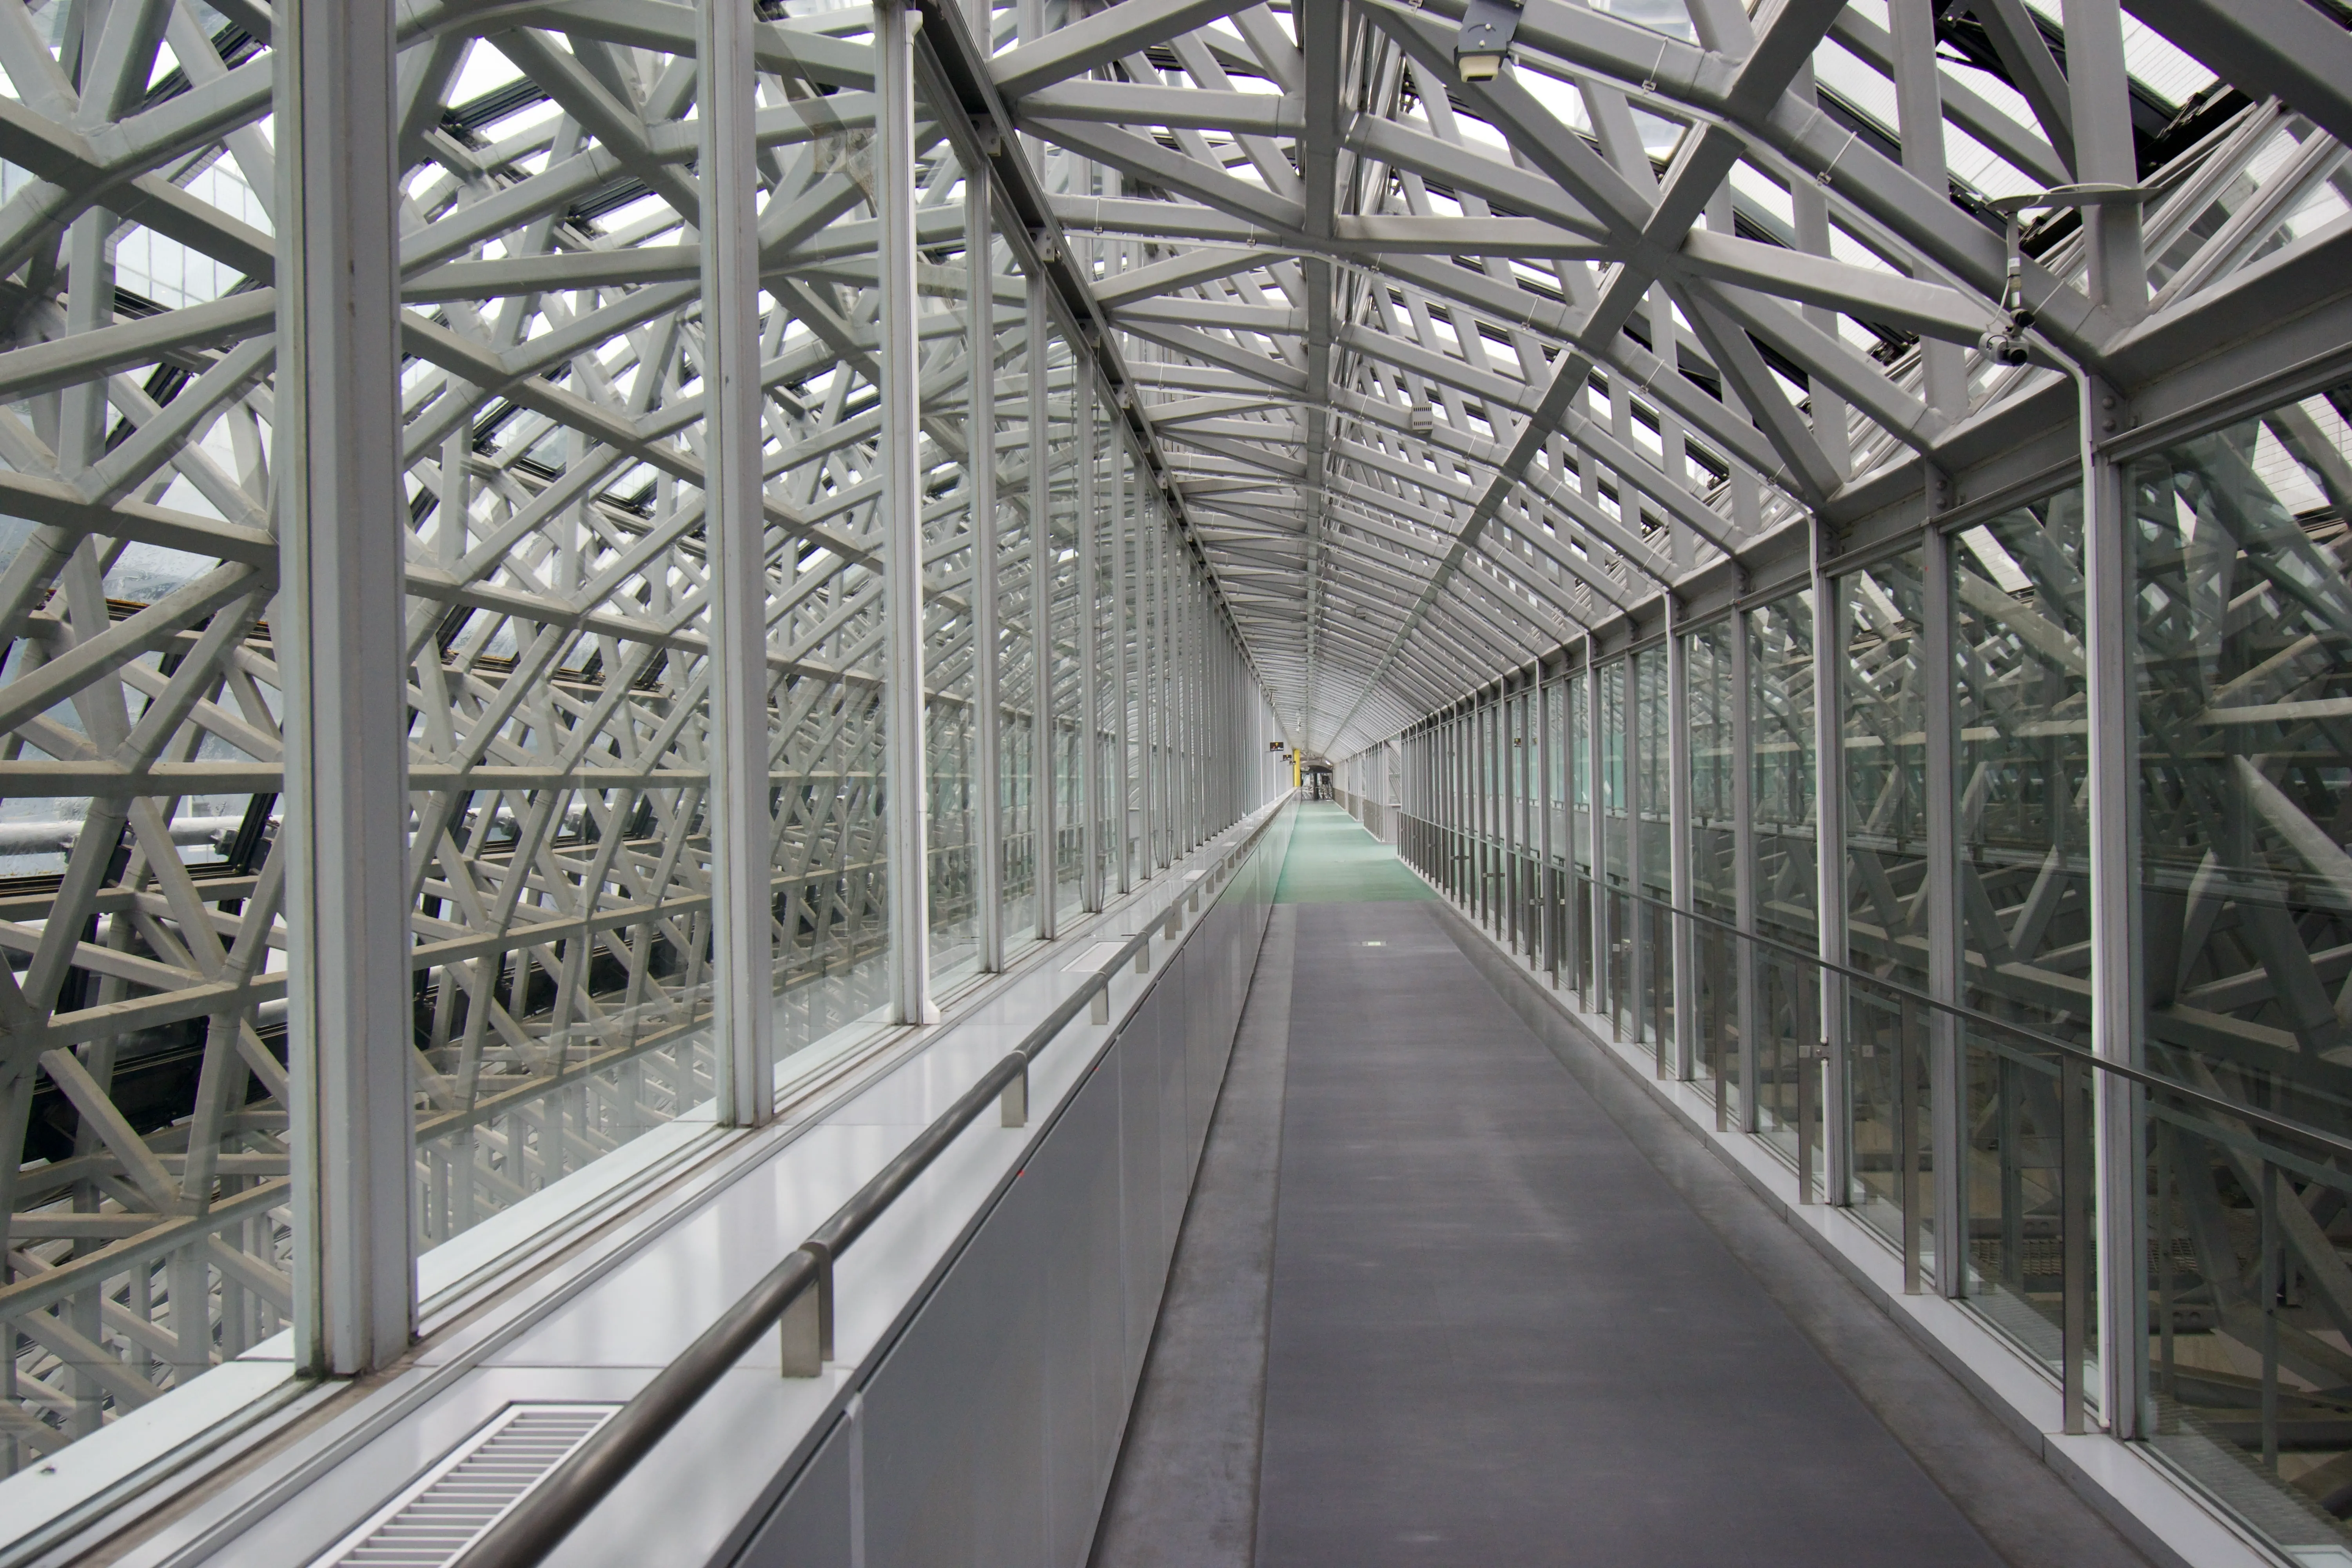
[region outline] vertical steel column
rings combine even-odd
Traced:
[[[1454,847],[1454,893],[1473,920],[1477,920],[1477,698],[1465,696],[1454,712],[1454,748],[1458,753],[1453,787],[1460,798],[1456,804],[1456,835],[1462,841]]]
[[[1738,933],[1731,942],[1738,1040],[1739,1130],[1753,1132],[1759,1128],[1755,1085],[1760,1059],[1757,1046],[1757,1021],[1760,1012],[1752,936],[1757,930],[1756,856],[1754,824],[1753,661],[1751,612],[1743,606],[1732,617],[1732,679],[1736,691],[1732,707],[1733,751],[1734,920]]]
[[[1817,842],[1817,952],[1826,962],[1842,963],[1846,960],[1845,782],[1843,763],[1843,721],[1840,672],[1847,640],[1843,594],[1822,568],[1833,551],[1828,530],[1816,518],[1811,519],[1811,575],[1815,623],[1814,699]],[[1820,980],[1820,1011],[1827,1059],[1822,1102],[1825,1203],[1849,1206],[1853,1199],[1852,1078],[1845,987],[1843,977],[1824,967]]]
[[[1173,772],[1171,763],[1174,685],[1170,629],[1171,599],[1167,560],[1169,524],[1164,512],[1156,509],[1152,540],[1149,556],[1151,581],[1154,680],[1154,782],[1158,810],[1158,837],[1154,863],[1154,872],[1173,864],[1177,816],[1172,792]]]
[[[718,1112],[721,1125],[757,1126],[773,1110],[772,927],[768,882],[774,827],[768,805],[769,716],[758,334],[756,83],[750,36],[753,18],[721,0],[702,0],[698,9],[703,76],[698,121],[703,140],[704,217],[701,272],[704,337],[706,532],[710,542],[712,765],[714,980],[713,1033],[719,1055]]]
[[[1189,655],[1187,663],[1192,692],[1192,721],[1189,728],[1195,811],[1192,847],[1196,847],[1209,837],[1209,789],[1211,723],[1210,694],[1207,672],[1209,617],[1204,568],[1196,562],[1190,563],[1188,608]]]
[[[1433,874],[1441,892],[1451,892],[1455,873],[1451,814],[1452,784],[1449,733],[1450,715],[1442,710],[1429,724],[1426,733],[1432,817],[1436,831],[1432,851]]]
[[[1185,640],[1189,583],[1181,542],[1171,520],[1168,541],[1168,619],[1170,695],[1168,745],[1171,812],[1170,854],[1171,865],[1189,850],[1192,805],[1189,787],[1190,696]]]
[[[2137,1066],[2143,1001],[2139,947],[2133,616],[2135,572],[2123,475],[2097,446],[2119,425],[2114,391],[2084,376],[2078,416],[2092,492],[2084,496],[2085,652],[2089,691],[2089,803],[2093,1048],[2101,1058]],[[2116,1436],[2147,1436],[2144,1196],[2146,1186],[2141,1092],[2126,1079],[2103,1071],[2094,1080],[2099,1374],[2103,1417]],[[2063,0],[2072,122],[2081,181],[2137,182],[2118,0]],[[2090,298],[2125,322],[2146,314],[2147,283],[2137,206],[2121,203],[2084,210]]]
[[[1468,830],[1469,757],[1465,699],[1448,718],[1446,740],[1450,837],[1448,884],[1457,901],[1466,909],[1470,908],[1468,874],[1473,863]]]
[[[2139,832],[2133,683],[2134,565],[2124,478],[2116,463],[2099,454],[2085,522],[2086,660],[2089,689],[2089,800],[2093,1046],[2100,1058],[2138,1067],[2144,1001],[2137,864]],[[2146,1318],[2142,1273],[2145,1178],[2143,1090],[2116,1073],[2095,1073],[2094,1121],[2099,1373],[2103,1416],[2118,1437],[2145,1436],[2151,1407],[2146,1386]],[[2112,422],[2094,405],[2084,410],[2095,431]],[[2088,403],[2105,395],[2095,381]]]
[[[1554,989],[1559,986],[1560,879],[1554,867],[1556,850],[1553,795],[1556,774],[1550,698],[1555,684],[1546,680],[1541,661],[1538,661],[1536,691],[1537,772],[1536,799],[1538,814],[1538,873],[1537,878],[1538,969],[1548,973]]]
[[[347,1376],[381,1368],[406,1351],[415,1320],[411,1211],[411,985],[407,890],[406,665],[397,259],[394,15],[391,0],[299,1],[276,8],[279,377],[275,402],[281,579],[275,637],[284,690],[287,949],[296,1249],[295,1358],[307,1372]]]
[[[1133,536],[1135,593],[1137,789],[1139,812],[1138,879],[1146,881],[1157,871],[1156,849],[1158,814],[1155,780],[1155,715],[1158,702],[1152,585],[1155,575],[1151,552],[1156,536],[1152,498],[1139,493]]]
[[[1186,816],[1185,850],[1188,854],[1198,847],[1204,836],[1205,805],[1202,796],[1202,713],[1201,679],[1200,589],[1197,566],[1189,551],[1183,555],[1184,593],[1180,604],[1180,632],[1183,639],[1180,668],[1184,682],[1184,762]]]
[[[1123,438],[1116,447],[1118,501],[1114,512],[1114,571],[1118,608],[1114,622],[1114,686],[1116,707],[1116,750],[1118,762],[1117,786],[1116,837],[1118,863],[1117,891],[1123,895],[1131,890],[1135,876],[1133,782],[1137,773],[1130,752],[1132,739],[1132,712],[1138,693],[1130,685],[1129,639],[1136,626],[1129,565],[1135,520],[1129,511],[1135,501],[1136,458]]]
[[[1478,907],[1477,895],[1481,881],[1481,849],[1478,833],[1478,704],[1475,695],[1465,700],[1455,720],[1455,743],[1459,755],[1459,837],[1461,841],[1457,854],[1457,895],[1475,918]]]
[[[1056,811],[1055,765],[1058,737],[1055,731],[1054,692],[1053,584],[1055,555],[1050,521],[1050,440],[1048,319],[1045,279],[1034,272],[1028,277],[1025,307],[1027,384],[1028,478],[1031,547],[1031,632],[1033,668],[1032,815],[1037,925],[1039,940],[1052,941],[1056,933]]]
[[[1496,753],[1500,765],[1497,782],[1502,877],[1496,881],[1502,900],[1497,910],[1497,934],[1502,937],[1508,951],[1517,952],[1519,942],[1519,857],[1520,846],[1518,761],[1522,749],[1517,742],[1518,689],[1514,673],[1507,672],[1501,679],[1496,706]]]
[[[920,1025],[939,1018],[930,994],[923,584],[923,478],[919,467],[918,298],[915,273],[916,184],[911,28],[906,0],[876,0],[874,38],[877,113],[881,434],[880,449],[884,587],[887,882],[891,938],[890,973],[895,1022]],[[758,388],[756,360],[749,386]]]
[[[1438,778],[1444,843],[1441,856],[1442,886],[1459,903],[1465,902],[1463,892],[1466,850],[1461,822],[1461,805],[1465,794],[1462,759],[1460,702],[1439,723],[1436,738]]]
[[[1586,738],[1590,753],[1589,826],[1591,839],[1589,897],[1589,918],[1591,925],[1592,989],[1587,1005],[1592,1012],[1609,1013],[1612,994],[1608,973],[1608,946],[1613,933],[1606,891],[1606,845],[1604,792],[1606,763],[1602,726],[1601,676],[1596,641],[1589,633],[1585,640],[1588,680]]]
[[[1466,719],[1468,733],[1470,828],[1473,846],[1471,896],[1472,907],[1482,924],[1487,918],[1487,903],[1491,789],[1488,777],[1491,742],[1486,705],[1482,697],[1474,697]]]
[[[1080,898],[1083,910],[1092,913],[1102,909],[1102,807],[1098,672],[1100,640],[1098,562],[1099,448],[1095,390],[1090,364],[1081,362],[1075,366],[1073,395],[1077,452],[1077,590],[1074,633],[1079,656],[1079,785],[1082,820]]]
[[[1455,784],[1459,798],[1457,806],[1456,893],[1465,910],[1475,918],[1479,869],[1475,809],[1476,701],[1474,696],[1461,700],[1454,721],[1454,743],[1458,754]]]
[[[1574,795],[1579,780],[1578,756],[1580,749],[1575,729],[1573,698],[1580,677],[1564,647],[1561,664],[1561,722],[1559,735],[1562,829],[1559,914],[1561,927],[1557,952],[1567,988],[1575,991],[1575,953],[1589,920],[1589,912],[1579,908],[1574,854],[1579,841],[1574,805]]]
[[[1175,813],[1170,788],[1172,775],[1169,765],[1170,718],[1172,680],[1168,639],[1169,599],[1166,568],[1168,522],[1156,500],[1149,556],[1150,584],[1152,661],[1154,670],[1151,776],[1157,805],[1157,823],[1151,868],[1155,873],[1172,863]]]
[[[1515,934],[1513,951],[1532,954],[1535,950],[1531,862],[1536,837],[1531,807],[1533,799],[1530,769],[1532,763],[1535,724],[1529,704],[1538,684],[1534,677],[1522,675],[1519,682],[1509,737],[1510,777],[1515,798],[1511,813],[1513,834],[1512,918]]]
[[[1175,570],[1175,593],[1171,620],[1177,700],[1171,711],[1177,727],[1172,756],[1176,770],[1181,830],[1175,848],[1177,857],[1189,854],[1197,842],[1198,801],[1193,779],[1195,725],[1192,633],[1192,563],[1181,537],[1171,530],[1171,558]]]
[[[1474,784],[1477,790],[1477,913],[1481,921],[1494,921],[1494,877],[1486,874],[1496,868],[1494,783],[1494,700],[1481,695],[1469,715],[1475,730],[1478,773]]]
[[[967,324],[967,354],[970,370],[967,415],[967,479],[971,500],[971,534],[973,555],[973,700],[976,704],[975,874],[981,969],[996,973],[1004,968],[1002,704],[1000,689],[999,526],[997,509],[994,273],[992,263],[992,169],[983,159],[965,172],[965,231],[970,294]]]
[[[1673,909],[1685,914],[1695,908],[1691,836],[1692,822],[1689,677],[1686,642],[1672,595],[1665,598],[1667,616],[1668,790],[1670,895]],[[1681,917],[1671,920],[1671,954],[1675,1022],[1674,1075],[1685,1080],[1695,1078],[1697,1028],[1692,922]]]
[[[1493,862],[1488,881],[1490,915],[1496,935],[1509,945],[1508,917],[1510,837],[1509,710],[1511,676],[1505,674],[1496,680],[1488,709],[1488,757],[1490,771],[1487,791],[1490,818],[1489,835]]]
[[[1540,710],[1542,700],[1542,667],[1540,658],[1531,662],[1522,689],[1517,736],[1516,774],[1522,794],[1517,816],[1519,830],[1520,884],[1517,900],[1524,952],[1531,961],[1539,962],[1539,934],[1541,928],[1538,893],[1543,869],[1538,848],[1542,837],[1538,820],[1540,793],[1538,765],[1540,756]]]
[[[1203,690],[1201,678],[1202,597],[1199,569],[1188,552],[1183,560],[1184,591],[1180,606],[1180,633],[1183,640],[1179,665],[1184,693],[1183,708],[1185,829],[1184,851],[1189,855],[1205,837]]]
[[[1643,889],[1643,808],[1639,659],[1630,652],[1622,661],[1624,687],[1622,744],[1624,808],[1626,826],[1626,869],[1627,1016],[1634,1043],[1650,1043],[1654,1019],[1645,1026],[1642,1008],[1649,990],[1648,956],[1644,941],[1645,911],[1640,901]]]
[[[1915,670],[1924,685],[1927,833],[1926,893],[1927,903],[1929,994],[1939,1001],[1958,1002],[1959,943],[1955,782],[1955,723],[1951,541],[1931,525],[1923,538],[1923,605],[1920,645],[1915,651]],[[1964,1045],[1954,1016],[1937,1008],[1928,1018],[1929,1140],[1933,1167],[1932,1211],[1936,1231],[1936,1285],[1939,1294],[1954,1299],[1965,1293],[1969,1251],[1965,1233],[1968,1128]]]

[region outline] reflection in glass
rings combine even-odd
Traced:
[[[1954,602],[1955,796],[1961,1002],[1978,1013],[2087,1047],[2088,921],[2087,730],[2079,490],[2068,490],[1965,530],[1941,543],[1951,552]],[[1977,1310],[2054,1371],[2062,1359],[2063,1212],[2060,1056],[2031,1036],[1970,1018],[1958,1025],[1969,1135],[1963,1202],[1969,1237],[1968,1290]]]
[[[1818,852],[1814,728],[1815,696],[1813,597],[1806,588],[1778,599],[1748,614],[1752,845],[1756,931],[1802,954],[1817,952],[1816,926]],[[1792,1156],[1796,1148],[1798,1041],[1810,1036],[1815,970],[1780,947],[1753,943],[1745,952],[1754,1005],[1755,1045],[1754,1126]]]
[[[1687,675],[1691,816],[1689,826],[1693,909],[1706,919],[1692,923],[1693,1000],[1699,1013],[1694,1070],[1704,1079],[1738,1072],[1737,972],[1727,932],[1713,921],[1732,922],[1736,918],[1736,753],[1734,742],[1732,642],[1739,626],[1736,619],[1719,621],[1689,633],[1685,641]]]
[[[2346,1023],[2352,948],[2352,591],[2347,582],[2350,388],[2336,388],[2156,452],[2128,468],[2138,710],[2140,931],[2146,1066],[2227,1099],[2260,1105],[2340,1137],[2352,1129],[2352,1035]],[[2152,1379],[2160,1412],[2159,1448],[2202,1476],[2258,1464],[2298,1507],[2264,1527],[2281,1541],[2352,1542],[2336,1521],[2352,1510],[2352,1291],[2342,1253],[2352,1241],[2352,1182],[2338,1161],[2248,1139],[2233,1121],[2207,1112],[2194,1120],[2150,1120]]]

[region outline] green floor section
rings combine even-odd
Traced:
[[[1344,807],[1331,802],[1301,804],[1275,897],[1277,903],[1336,902],[1421,900],[1434,897],[1429,887],[1402,865],[1392,849],[1364,829]]]

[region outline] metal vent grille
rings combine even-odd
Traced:
[[[614,1404],[518,1404],[510,1405],[316,1562],[316,1568],[445,1568],[621,1408]]]

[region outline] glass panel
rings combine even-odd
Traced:
[[[1945,543],[1952,553],[1955,637],[1955,779],[1962,1003],[1989,1016],[2086,1046],[2089,952],[2086,700],[2079,490],[2070,490],[1964,531]],[[1975,1308],[2054,1372],[2062,1363],[2063,1240],[2060,1055],[2026,1034],[1972,1020],[1962,1022],[1969,1171],[1964,1191],[1970,1265],[1966,1288]],[[2086,1314],[2087,1354],[2095,1355],[2096,1314]],[[2095,1230],[2084,1237],[2085,1258],[2095,1256]]]
[[[1925,692],[1917,662],[1924,591],[1922,556],[1915,550],[1836,584],[1840,658],[1838,668],[1846,847],[1847,963],[1920,992],[1927,987]],[[1921,1221],[1928,1186],[1929,1118],[1924,1114],[1928,1016],[1894,993],[1858,983],[1849,985],[1849,1058],[1856,1145],[1857,1202],[1866,1220],[1899,1238],[1907,1205]],[[1769,1013],[1762,1026],[1768,1040],[1779,1032],[1780,1019]]]
[[[1034,634],[1036,536],[1030,491],[1031,452],[1028,387],[1033,362],[1025,310],[1012,301],[1022,292],[1022,278],[1003,241],[996,247],[1002,282],[994,312],[998,326],[998,429],[1000,560],[1000,697],[1003,726],[1001,796],[1005,928],[1008,947],[1034,939],[1038,931],[1038,818],[1043,795],[1036,786],[1037,687]]]
[[[1843,651],[1839,678],[1845,801],[1848,963],[1922,990],[1927,986],[1926,733],[1925,691],[1917,661],[1924,584],[1920,555],[1916,551],[1839,581]]]
[[[1706,919],[1693,923],[1693,999],[1699,1012],[1695,1070],[1703,1078],[1738,1074],[1736,969],[1717,921],[1732,922],[1737,915],[1736,752],[1733,723],[1732,638],[1738,627],[1736,619],[1699,628],[1685,637],[1691,770],[1689,825],[1693,908]]]
[[[1957,826],[1962,941],[1961,1001],[1976,1009],[2087,1044],[2088,910],[2087,721],[2083,642],[2082,539],[2078,491],[2069,491],[1965,531],[1953,541]]]
[[[2147,1067],[2231,1100],[2242,1100],[2340,1136],[2352,1126],[2352,1037],[2346,1026],[2352,930],[2352,593],[2347,576],[2350,388],[2337,388],[2171,447],[2128,470],[2138,708],[2140,935]],[[2243,1475],[2248,1460],[2280,1485],[2275,1504],[2254,1513],[2273,1540],[2341,1545],[2352,1455],[2336,1391],[2352,1383],[2352,1290],[2341,1289],[2352,1225],[2340,1169],[2251,1142],[2234,1123],[2200,1127],[2152,1097],[2168,1120],[2150,1121],[2148,1148],[2158,1264],[2150,1281],[2162,1451],[2203,1477]]]
[[[1751,784],[1758,930],[1762,933],[1810,951],[1815,951],[1817,855],[1814,751],[1813,606],[1811,591],[1806,588],[1754,611],[1748,617],[1750,668]]]
[[[924,529],[926,542],[925,652],[928,889],[931,971],[941,988],[978,970],[979,947],[975,799],[977,657],[972,614],[973,546],[976,536],[967,439],[971,300],[969,264],[960,255],[938,268],[939,287],[919,300],[923,315],[954,326],[931,325],[919,343],[924,386],[936,389],[923,399]],[[937,173],[918,188],[919,209],[961,215],[964,195],[959,164],[943,138],[939,144]]]
[[[1811,591],[1806,588],[1778,600],[1748,615],[1755,921],[1757,932],[1802,954],[1816,952],[1818,847],[1814,752],[1814,620]],[[1756,1127],[1793,1154],[1798,1069],[1795,1043],[1802,1037],[1815,971],[1800,958],[1767,943],[1742,944],[1754,995]],[[1869,1157],[1858,1144],[1857,1164]]]
[[[1079,761],[1083,732],[1079,645],[1088,618],[1081,603],[1077,555],[1079,385],[1070,346],[1058,329],[1047,336],[1049,563],[1053,609],[1051,627],[1051,765],[1054,771],[1055,905],[1056,919],[1066,921],[1082,908],[1085,836]]]
[[[1557,679],[1543,689],[1547,710],[1545,721],[1549,742],[1544,759],[1543,805],[1549,820],[1549,842],[1554,861],[1563,864],[1573,863],[1571,834],[1572,825],[1569,804],[1574,752],[1574,737],[1570,728],[1569,692],[1573,682]]]
[[[1598,668],[1596,680],[1600,701],[1599,769],[1600,805],[1602,835],[1601,852],[1606,875],[1612,882],[1622,882],[1629,864],[1629,840],[1627,836],[1625,666],[1622,659]]]
[[[1595,923],[1602,959],[1598,978],[1613,1030],[1622,1038],[1635,1026],[1631,1011],[1631,930],[1625,892],[1630,864],[1630,837],[1627,817],[1627,763],[1626,661],[1622,658],[1599,667],[1595,673],[1601,727],[1598,748],[1601,868],[1596,889],[1600,906]]]
[[[1592,805],[1593,788],[1591,731],[1592,674],[1589,670],[1577,673],[1570,682],[1568,731],[1572,862],[1577,873],[1572,894],[1576,910],[1576,939],[1574,952],[1574,988],[1588,1008],[1595,1006],[1595,967],[1600,913],[1593,880],[1595,832]]]
[[[1647,901],[1639,905],[1635,920],[1643,951],[1643,1037],[1662,1045],[1672,1039],[1672,945],[1668,925],[1672,889],[1672,843],[1669,727],[1673,721],[1668,701],[1667,655],[1662,647],[1637,654],[1636,762],[1639,773],[1634,800],[1639,820],[1639,891]]]
[[[273,632],[277,553],[223,538],[222,517],[256,531],[272,524],[271,314],[266,308],[166,357],[105,356],[83,339],[142,318],[176,345],[188,329],[176,316],[266,281],[9,163],[0,172],[25,266],[11,262],[11,349],[90,355],[89,364],[0,408],[13,480],[103,498],[47,527],[0,517],[0,565],[9,586],[0,680],[14,716],[0,731],[0,898],[9,929],[8,1170],[5,1407],[0,1474],[37,1462],[287,1326],[298,1245],[292,1207],[284,960],[283,700]],[[273,190],[267,91],[232,123],[189,124],[145,170],[134,207],[179,234],[256,237],[266,258]],[[99,8],[55,4],[18,8],[4,95],[21,147],[110,114],[74,100],[105,68]],[[485,1098],[454,1078],[461,1047],[447,1037],[459,973],[491,986],[509,960],[503,922],[434,904],[418,926],[416,1042],[433,1047],[436,1100],[421,1119],[440,1134]],[[564,791],[544,782],[511,796],[417,791],[453,860],[509,863],[512,802],[530,802],[529,831],[609,834],[635,805],[634,791]],[[412,745],[421,763],[464,739],[502,744],[525,727],[481,711],[527,689],[509,685],[516,650],[472,622],[481,671],[454,676],[476,710]],[[444,486],[437,459],[467,451],[460,438],[417,464],[414,533],[432,563],[465,558],[474,484],[462,460]],[[216,40],[166,6],[142,29],[149,51],[171,15],[179,90],[247,63],[268,81],[268,44],[215,18]],[[554,710],[553,673],[585,659],[594,639],[529,626],[535,714]],[[43,773],[101,758],[127,771],[126,792],[100,796]],[[179,549],[109,535],[117,497],[178,533]],[[513,553],[546,555],[584,533],[570,513]],[[434,691],[450,660],[428,635],[413,670]],[[406,611],[425,629],[443,624],[449,604],[412,595]],[[551,1006],[527,1016],[534,1088]],[[133,439],[142,426],[187,419],[184,433],[159,444]],[[157,113],[142,63],[125,104]],[[448,962],[449,937],[492,950],[465,966]],[[216,984],[212,1014],[186,1016],[186,993]],[[576,915],[566,925],[575,968],[587,949]],[[243,378],[194,373],[243,359]]]

